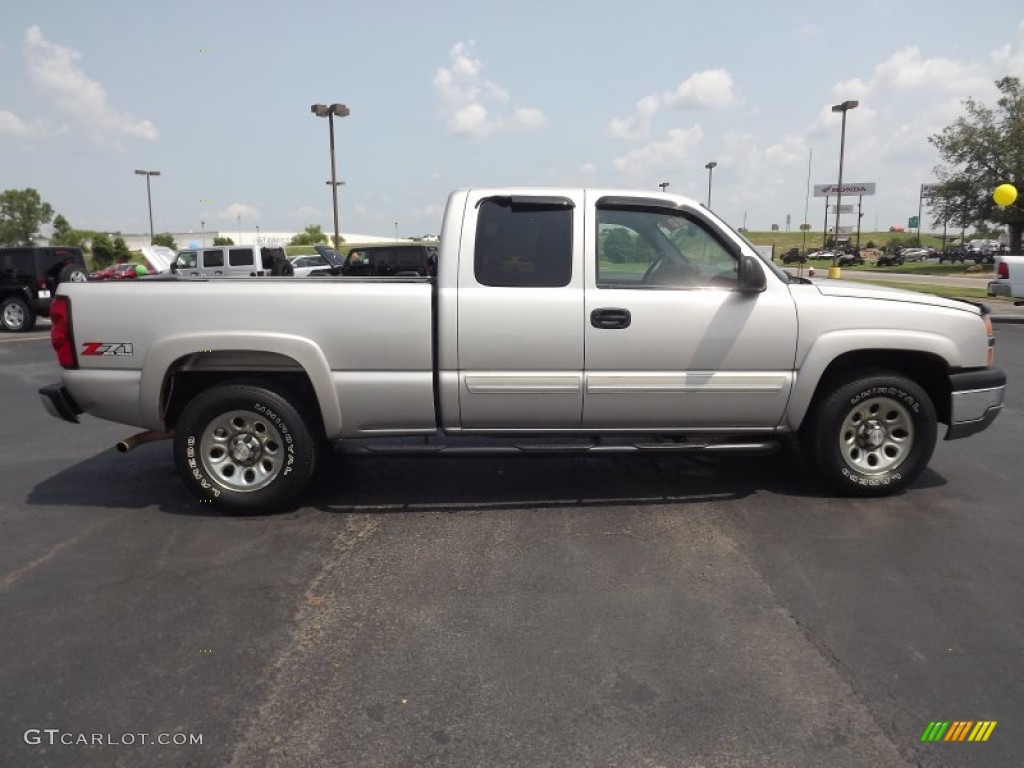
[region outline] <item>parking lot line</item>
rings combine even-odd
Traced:
[[[0,343],[10,343],[30,341],[35,341],[42,340],[50,338],[49,334],[42,336],[32,336],[16,338],[6,339],[0,339]]]

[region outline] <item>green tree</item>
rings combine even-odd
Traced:
[[[25,246],[33,244],[35,235],[42,225],[50,222],[53,217],[53,207],[42,200],[37,190],[30,188],[21,190],[9,189],[0,194],[0,246]]]
[[[62,214],[57,214],[53,220],[52,225],[52,234],[50,239],[51,243],[65,245],[70,244],[66,242],[73,230],[70,224]]]
[[[114,245],[109,235],[102,233],[96,233],[91,239],[92,261],[95,269],[101,269],[115,263],[115,252]]]
[[[213,239],[213,246],[229,246],[234,245],[234,241],[230,237],[218,236]]]
[[[177,250],[178,247],[172,235],[166,232],[156,234],[153,238],[153,244],[167,247],[173,250]]]
[[[52,225],[53,231],[49,242],[54,245],[61,245],[84,248],[88,237],[88,233],[77,229],[72,228],[70,224],[62,214],[57,214],[53,221]]]
[[[1010,183],[1020,188],[1024,182],[1024,87],[1018,77],[1004,77],[995,83],[1001,95],[994,109],[968,97],[963,103],[965,113],[940,133],[930,137],[929,141],[937,148],[945,164],[936,168],[936,173],[948,195],[931,199],[928,209],[941,216],[942,205],[953,205],[963,219],[963,224],[991,222],[1008,226],[1011,251],[1020,253],[1022,234],[1024,230],[1024,208],[1009,206],[1001,208],[992,201],[992,192],[999,184]],[[951,193],[955,189],[960,196]]]
[[[112,244],[114,261],[118,263],[123,262],[131,261],[131,253],[128,248],[126,242],[122,236],[118,235],[113,240]]]
[[[291,245],[312,245],[320,243],[325,243],[328,239],[326,234],[322,232],[321,226],[310,224],[303,231],[293,236],[290,242]]]

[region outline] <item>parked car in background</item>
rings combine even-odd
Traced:
[[[807,254],[806,258],[809,260],[832,260],[836,252],[825,250],[821,251],[817,251]]]
[[[836,261],[836,265],[840,267],[848,266],[863,265],[865,262],[858,250],[851,253],[841,253]]]
[[[291,261],[294,276],[300,277],[309,276],[311,272],[317,269],[330,268],[331,264],[323,255],[318,254],[314,255],[301,255],[294,258]]]
[[[953,264],[957,262],[964,263],[966,258],[966,249],[963,245],[948,246],[945,250],[938,253],[939,264],[948,261]]]
[[[904,264],[906,259],[903,252],[895,252],[891,253],[885,253],[878,257],[875,263],[875,265],[879,267],[898,266]]]
[[[987,283],[987,295],[992,296],[998,296],[1024,300],[1024,256],[1019,255],[999,254],[995,266],[995,279]]]
[[[919,262],[936,255],[936,251],[932,248],[917,247],[913,248],[905,248],[901,250],[900,254],[906,262]]]
[[[51,247],[31,247],[0,248],[0,328],[15,332],[26,332],[34,329],[38,316],[47,317],[49,313],[51,298],[59,284],[65,282],[85,282],[89,279],[81,249],[63,246]]]
[[[90,280],[113,280],[134,279],[140,276],[140,267],[144,271],[141,274],[148,274],[148,269],[142,265],[134,262],[122,262],[92,273],[89,275]]]
[[[320,245],[316,246],[317,252],[332,263],[329,267],[314,269],[310,274],[314,276],[370,276],[374,277],[387,276],[405,277],[412,276],[432,276],[436,274],[437,258],[437,247],[414,244],[381,244],[381,245],[354,246],[345,257],[333,249]]]
[[[1001,245],[998,240],[976,239],[968,242],[966,256],[979,264],[994,264],[996,255],[1000,252]]]
[[[174,261],[170,266],[170,271],[184,277],[251,277],[284,273],[275,269],[275,265],[288,262],[283,248],[251,245],[232,245],[185,249],[178,252]]]
[[[807,256],[801,254],[798,248],[792,248],[782,254],[781,259],[784,264],[800,263],[801,264],[806,263],[807,259]]]

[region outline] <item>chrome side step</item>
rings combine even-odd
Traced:
[[[556,455],[652,452],[665,453],[692,453],[750,455],[772,455],[781,448],[778,439],[691,439],[677,438],[632,440],[620,438],[609,440],[595,438],[577,440],[541,439],[528,441],[518,438],[431,437],[427,438],[392,439],[382,438],[343,440],[334,444],[334,451],[349,454],[392,456],[473,456]]]

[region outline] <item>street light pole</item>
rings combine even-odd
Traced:
[[[712,183],[712,177],[713,169],[719,164],[715,161],[710,161],[704,166],[708,171],[708,188],[707,207],[710,211],[711,207]]]
[[[661,189],[662,193],[663,191],[663,194],[670,185],[670,182],[663,182],[658,185]]]
[[[860,102],[853,100],[847,100],[840,104],[831,106],[832,112],[842,112],[841,135],[841,142],[838,181],[834,239],[833,260],[833,267],[837,264],[837,252],[839,233],[839,226],[841,206],[842,190],[843,166],[845,143],[845,135],[846,117],[849,110],[857,107]]]
[[[333,200],[334,226],[334,248],[339,247],[340,237],[338,211],[338,203],[336,173],[335,147],[333,121],[334,116],[343,117],[348,116],[350,112],[346,105],[335,103],[328,106],[323,104],[313,104],[310,108],[312,113],[319,117],[327,117],[329,122],[330,151],[331,159],[331,181]]]
[[[142,175],[146,176],[147,194],[151,239],[151,245],[153,245],[155,237],[154,230],[151,195],[150,178],[152,176],[159,176],[161,171],[143,170],[135,170],[135,175]]]

